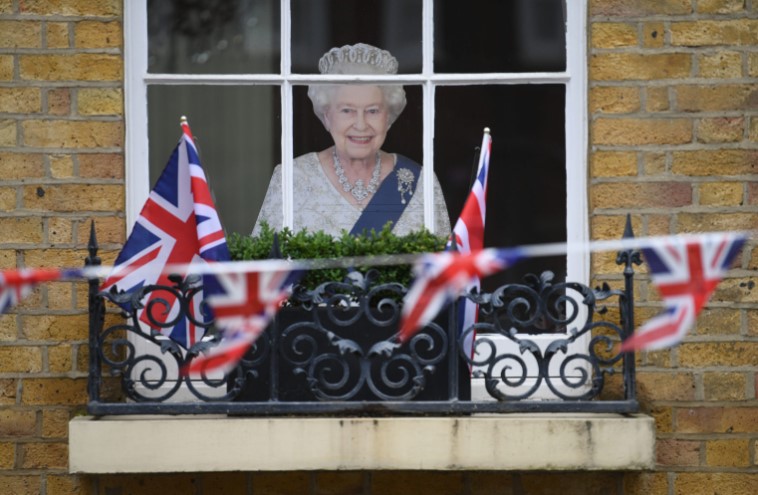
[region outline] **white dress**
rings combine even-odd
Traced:
[[[294,192],[294,232],[306,229],[313,232],[321,230],[332,236],[340,236],[343,230],[350,231],[360,216],[361,210],[346,200],[332,184],[322,168],[317,153],[313,152],[294,159]],[[277,165],[274,171],[260,212],[252,233],[253,236],[259,235],[263,219],[277,231],[283,228],[282,209],[282,180],[281,165]],[[423,228],[423,183],[419,181],[414,194],[401,216],[393,228],[393,234],[404,235]],[[450,232],[450,224],[444,199],[440,185],[435,176],[434,182],[435,234],[447,236]],[[390,172],[384,180],[397,180],[396,174]],[[398,158],[395,154],[394,159],[396,164]]]

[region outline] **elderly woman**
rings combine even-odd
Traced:
[[[423,185],[420,179],[421,166],[404,156],[386,152],[381,149],[389,129],[406,105],[405,90],[398,85],[343,84],[339,85],[311,85],[308,92],[315,113],[333,139],[334,145],[322,151],[309,153],[294,159],[294,230],[308,229],[338,236],[344,229],[354,235],[372,229],[379,231],[390,221],[394,234],[403,235],[423,227]],[[396,74],[398,66],[397,60],[388,52],[366,44],[356,44],[331,49],[318,61],[321,74]],[[259,233],[263,220],[276,229],[282,228],[282,182],[281,164],[275,169],[252,235]],[[450,233],[449,219],[441,189],[435,176],[434,183],[435,231],[442,236]]]

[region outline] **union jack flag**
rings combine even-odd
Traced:
[[[673,346],[681,342],[740,250],[745,240],[745,235],[738,233],[714,233],[687,237],[668,237],[657,239],[648,247],[641,249],[650,270],[652,282],[657,288],[662,297],[665,307],[664,311],[640,327],[635,334],[622,343],[621,351],[652,350]]]
[[[0,272],[0,313],[4,313],[31,293],[36,285],[45,282],[63,280],[69,280],[83,277],[83,271],[79,269],[32,268],[15,269],[4,270]]]
[[[103,284],[102,290],[107,290],[114,286],[129,293],[133,292],[145,286],[155,284],[172,286],[167,273],[163,273],[165,266],[210,261],[229,261],[229,254],[224,235],[188,124],[183,120],[181,137],[143,208],[126,243],[117,257],[113,271]],[[188,319],[183,319],[174,326],[160,331],[187,349],[203,337],[204,329]],[[157,299],[165,300],[167,309],[162,315],[152,311],[151,316],[162,322],[174,320],[180,311],[177,297],[166,291],[154,291],[148,297],[145,306]],[[201,315],[199,305],[203,295],[198,293],[194,298],[191,311],[195,317]],[[204,280],[205,294],[212,292],[215,282],[211,276],[205,276]],[[149,325],[145,309],[139,311],[138,318]]]
[[[443,307],[457,297],[472,281],[505,269],[521,259],[523,255],[518,248],[509,248],[501,249],[489,248],[466,254],[452,251],[430,254],[422,257],[415,267],[415,279],[404,299],[399,333],[399,337],[402,342],[409,340],[417,331],[431,321]]]
[[[454,227],[451,240],[454,239],[457,251],[464,254],[468,254],[484,248],[484,236],[488,173],[491,149],[491,137],[489,133],[489,129],[485,129],[479,159],[476,178],[462,211]],[[469,299],[463,299],[458,315],[458,327],[460,333],[473,326],[478,320],[478,305]],[[466,335],[463,345],[464,352],[473,358],[473,343],[476,333],[472,331]],[[480,281],[478,277],[473,277],[466,289],[471,291],[480,289]]]
[[[282,303],[289,297],[292,286],[300,277],[303,271],[283,270],[234,273],[224,273],[217,275],[221,292],[207,297],[207,301],[215,317],[215,324],[223,333],[223,337],[219,345],[210,349],[207,354],[199,356],[191,361],[184,371],[185,374],[204,373],[219,371],[226,373],[237,365],[248,349],[262,333],[280,308]]]

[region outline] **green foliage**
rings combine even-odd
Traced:
[[[407,254],[442,251],[448,238],[434,235],[425,229],[402,236],[393,235],[389,223],[379,232],[372,231],[354,237],[344,230],[341,236],[335,238],[320,231],[310,232],[304,229],[296,233],[286,228],[277,234],[281,257],[287,259],[314,259],[393,254]],[[257,260],[270,258],[274,239],[274,230],[264,223],[259,235],[255,237],[233,233],[226,239],[233,260]],[[408,264],[374,267],[379,273],[378,284],[397,282],[407,286],[411,279],[411,268]],[[326,269],[310,271],[301,284],[308,288],[313,288],[326,281],[342,281],[347,273],[347,269]],[[364,274],[370,267],[355,267]]]

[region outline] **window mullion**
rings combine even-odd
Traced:
[[[422,7],[422,74],[424,78],[423,87],[423,99],[422,103],[423,115],[422,127],[423,131],[422,143],[423,155],[422,181],[424,188],[424,224],[427,229],[434,233],[436,224],[434,204],[434,106],[435,88],[432,78],[434,70],[433,64],[434,46],[433,0],[424,0]]]
[[[281,18],[280,23],[281,37],[280,41],[281,73],[284,79],[281,89],[281,124],[282,136],[281,140],[282,178],[282,193],[283,225],[292,229],[294,225],[293,164],[293,118],[292,85],[289,79],[291,72],[291,31],[290,0],[281,0],[280,5]]]

